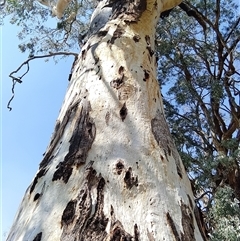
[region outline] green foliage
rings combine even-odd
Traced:
[[[209,219],[213,230],[211,236],[211,241],[236,241],[240,240],[240,201],[234,197],[234,191],[230,187],[226,186],[226,187],[219,189],[215,194],[214,202],[211,209],[209,213]]]
[[[7,0],[7,1],[2,13],[10,19],[10,23],[17,25],[21,29],[18,35],[20,41],[19,48],[22,52],[27,52],[32,55],[47,54],[50,52],[75,52],[79,53],[80,47],[78,41],[80,33],[85,32],[87,28],[93,7],[93,2],[86,0],[79,1],[75,0],[71,2],[65,12],[63,19],[59,20],[55,17],[52,16],[51,9],[41,4],[36,0],[35,1],[29,0],[22,0],[18,1],[14,0]],[[68,18],[74,11],[77,17],[68,22]],[[56,2],[56,0],[52,0]]]
[[[194,0],[189,5],[196,15],[190,16],[184,11],[179,8],[174,9],[169,16],[161,21],[157,30],[157,44],[159,59],[158,77],[162,90],[166,115],[173,137],[184,164],[194,185],[194,194],[206,215],[211,214],[211,220],[206,219],[209,234],[213,240],[239,240],[233,226],[239,223],[239,217],[236,209],[232,209],[233,215],[232,219],[228,219],[226,215],[218,210],[218,204],[222,202],[229,206],[233,205],[232,199],[226,199],[226,185],[230,188],[237,199],[240,200],[240,180],[238,176],[240,172],[240,158],[239,154],[240,134],[240,125],[239,121],[240,115],[240,74],[239,70],[240,56],[240,40],[239,36],[240,30],[240,18],[237,12],[236,2],[232,1]],[[222,220],[221,226],[217,221]],[[203,193],[209,193],[208,197]],[[231,227],[231,222],[235,223]],[[221,195],[222,191],[225,195]]]

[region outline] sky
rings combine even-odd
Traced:
[[[5,19],[4,26],[0,27],[0,50],[1,55],[0,64],[0,74],[1,88],[0,92],[1,96],[0,138],[1,178],[1,216],[2,220],[1,235],[0,240],[5,240],[10,229],[14,218],[26,190],[32,181],[38,169],[38,165],[42,159],[54,128],[57,117],[62,104],[68,83],[68,78],[73,60],[73,56],[62,60],[57,64],[51,60],[48,63],[41,59],[37,59],[30,62],[30,71],[23,79],[23,84],[17,84],[15,90],[15,97],[11,104],[12,111],[7,110],[7,104],[12,95],[11,93],[12,83],[11,79],[7,75],[16,69],[27,59],[27,55],[20,52],[18,48],[19,39],[17,38],[18,28],[10,24]]]

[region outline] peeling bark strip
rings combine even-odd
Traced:
[[[136,239],[124,230],[124,229],[120,221],[116,221],[112,226],[111,228],[110,235],[110,241],[123,241],[121,240],[127,241],[131,241],[136,240]]]
[[[126,22],[135,22],[141,17],[142,13],[146,10],[147,6],[147,1],[145,0],[110,0],[109,6],[113,7],[112,8],[112,19],[116,19],[117,18],[122,19]]]
[[[63,212],[61,221],[62,229],[61,241],[72,241],[76,240],[83,241],[99,241],[103,240],[107,235],[105,230],[108,222],[108,220],[104,215],[103,211],[104,201],[104,196],[103,191],[105,184],[105,180],[100,176],[102,175],[97,176],[97,172],[92,168],[93,162],[91,162],[85,170],[85,181],[80,188],[79,194],[75,200],[71,200],[67,205]],[[96,189],[97,196],[95,205],[93,205],[94,201],[91,193],[93,193],[93,189]]]
[[[77,202],[75,199],[74,201],[70,201],[67,205],[64,211],[63,212],[61,223],[62,227],[65,223],[65,225],[68,225],[72,223],[74,219],[75,215],[76,203]]]
[[[134,240],[136,241],[140,241],[140,235],[139,230],[137,224],[135,224],[134,227]]]
[[[43,168],[39,170],[34,179],[30,189],[30,195],[32,193],[37,183],[39,178],[43,177],[46,173],[47,172],[46,168]]]
[[[80,111],[76,111],[75,116],[76,120],[73,133],[71,138],[69,142],[70,142],[69,151],[67,155],[65,156],[64,161],[59,163],[56,168],[57,168],[53,176],[52,181],[54,181],[62,178],[65,183],[67,183],[72,173],[73,165],[79,166],[85,163],[87,156],[88,152],[90,149],[95,138],[96,131],[95,129],[95,125],[92,119],[89,115],[91,108],[90,103],[86,100],[84,98],[78,106],[78,110],[80,107]]]
[[[114,32],[112,37],[110,41],[110,44],[114,44],[114,43],[116,39],[121,37],[124,33],[124,29],[122,28],[118,25],[115,31]]]
[[[202,236],[204,240],[205,241],[209,240],[208,239],[207,236],[208,238],[208,233],[207,229],[206,224],[204,221],[203,215],[201,210],[200,209],[197,205],[195,205],[194,212],[195,218],[200,231]]]
[[[181,240],[184,241],[196,241],[194,234],[194,226],[193,215],[189,207],[183,203],[181,203],[182,219],[182,225],[184,233],[185,234],[181,233]]]
[[[179,157],[177,153],[170,151],[176,149],[172,139],[171,136],[171,132],[170,134],[169,128],[166,122],[164,115],[158,110],[155,118],[151,120],[151,124],[152,132],[159,146],[164,149],[166,159],[169,156],[173,155],[177,167],[177,171],[178,175],[182,178],[182,170]]]
[[[144,79],[142,80],[147,81],[148,80],[150,76],[149,71],[145,70],[143,70],[144,72]]]
[[[145,38],[147,45],[147,47],[146,47],[149,52],[150,57],[152,57],[154,53],[154,52],[151,47],[150,37],[147,35],[146,34]]]
[[[61,123],[58,121],[57,121],[54,132],[52,136],[48,150],[45,154],[44,158],[40,164],[40,168],[44,167],[48,165],[52,157],[51,156],[57,144],[61,138],[63,134],[65,128],[67,124],[72,117],[75,112],[77,107],[80,102],[80,100],[79,100],[74,103],[74,102],[71,103],[68,108]]]
[[[139,235],[137,231],[138,231],[137,224],[134,225],[134,237],[130,235],[130,234],[126,232],[122,224],[119,220],[116,220],[115,213],[114,214],[114,209],[111,204],[111,210],[110,215],[111,213],[111,218],[110,222],[111,222],[110,226],[110,230],[109,237],[107,240],[114,241],[138,241]]]
[[[134,224],[134,237],[127,232],[125,230],[122,224],[119,220],[117,220],[115,216],[114,209],[111,204],[110,209],[110,215],[111,217],[109,221],[110,223],[110,230],[109,234],[105,240],[114,241],[140,241],[140,233],[137,224]]]
[[[167,219],[167,221],[170,227],[171,227],[172,233],[173,233],[176,240],[177,241],[182,241],[180,238],[180,237],[177,231],[176,226],[172,218],[169,213],[169,211],[166,215]]]

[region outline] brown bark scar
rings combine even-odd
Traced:
[[[181,241],[179,234],[178,234],[176,226],[172,218],[169,213],[170,212],[167,212],[166,217],[167,217],[167,221],[169,225],[176,240],[177,241]]]
[[[173,151],[172,153],[172,150],[176,150],[175,145],[171,137],[171,134],[165,118],[163,113],[162,113],[158,110],[155,117],[151,120],[151,124],[152,132],[156,141],[160,147],[161,148],[163,148],[165,155],[166,159],[168,159],[168,156],[173,155],[173,157],[175,161],[178,175],[179,175],[181,179],[182,177],[183,170],[182,170],[180,158],[177,152]]]
[[[62,230],[61,241],[70,240],[86,240],[97,241],[106,239],[107,234],[105,230],[108,222],[108,218],[106,218],[103,211],[104,203],[104,190],[105,182],[104,178],[97,174],[96,170],[92,166],[94,162],[90,162],[85,169],[84,178],[85,182],[80,186],[80,190],[78,195],[75,199],[70,201],[67,205],[63,212],[61,224],[62,224]],[[92,194],[94,188],[97,194],[96,203],[93,200]]]
[[[41,168],[36,175],[31,186],[30,191],[30,195],[32,193],[38,181],[38,179],[39,179],[45,175],[48,170],[45,168]]]
[[[110,0],[110,2],[109,4],[112,8],[112,19],[116,19],[117,18],[122,19],[126,22],[137,22],[141,16],[143,12],[147,9],[147,1],[145,0],[137,0],[133,1],[129,0]]]
[[[69,142],[70,142],[69,150],[63,161],[58,164],[55,172],[51,181],[55,181],[61,179],[66,183],[67,183],[72,173],[73,166],[79,167],[80,165],[84,164],[87,158],[88,152],[90,150],[96,134],[96,130],[95,125],[92,118],[91,118],[89,113],[91,109],[90,103],[87,99],[83,99],[76,109],[74,118],[76,118],[75,124],[72,136]]]
[[[124,181],[125,183],[127,188],[130,189],[134,186],[138,186],[138,176],[134,177],[132,172],[132,168],[130,166],[129,168],[126,172],[125,174]]]
[[[62,121],[57,121],[54,132],[51,139],[49,147],[46,153],[45,154],[43,159],[40,164],[40,168],[43,167],[47,166],[51,160],[52,156],[52,154],[62,136],[66,126],[69,121],[72,117],[73,113],[75,113],[77,107],[80,101],[81,100],[74,102],[74,99],[71,104],[70,104]]]
[[[144,70],[143,69],[144,73],[144,77],[143,81],[145,81],[149,80],[150,75],[149,72],[150,71]]]
[[[124,121],[127,115],[128,111],[126,105],[126,104],[125,102],[119,112],[121,120]]]
[[[188,206],[183,203],[181,203],[182,218],[182,222],[183,232],[185,233],[181,233],[181,240],[184,241],[196,241],[194,233],[194,223],[193,216],[192,212]]]
[[[42,236],[42,232],[40,232],[40,234],[39,232],[33,240],[34,241],[41,241]]]
[[[119,159],[116,164],[115,167],[116,172],[119,176],[121,174],[124,169],[124,164],[122,160],[120,159]]]

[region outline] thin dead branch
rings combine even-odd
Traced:
[[[14,91],[16,83],[22,83],[22,78],[28,73],[30,69],[29,65],[30,61],[34,60],[35,59],[47,58],[62,55],[67,55],[65,56],[72,55],[76,58],[75,59],[79,56],[78,55],[77,53],[69,52],[60,52],[54,53],[50,52],[49,54],[38,56],[34,56],[29,58],[25,61],[15,70],[10,73],[9,76],[12,80],[13,84],[12,85],[12,96],[9,101],[7,105],[7,109],[8,108],[10,112],[12,109],[10,105],[12,101],[13,100],[15,95]],[[14,76],[14,74],[18,73],[26,64],[27,66],[27,70],[19,77]]]

